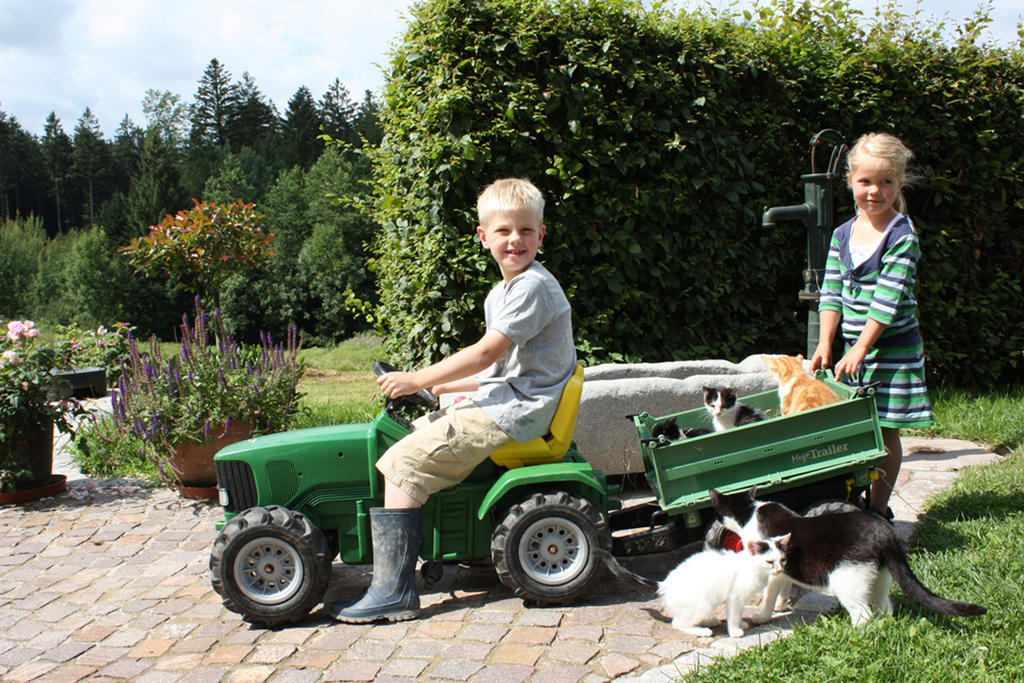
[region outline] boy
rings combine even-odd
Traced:
[[[377,379],[383,393],[392,398],[430,387],[435,394],[459,391],[476,391],[474,398],[458,402],[433,421],[418,421],[417,429],[390,448],[376,463],[385,480],[385,507],[370,509],[374,556],[373,580],[366,594],[354,604],[332,603],[330,612],[339,622],[364,623],[379,620],[397,621],[416,617],[420,608],[415,583],[415,566],[420,546],[421,508],[430,495],[461,481],[497,448],[512,440],[524,442],[547,433],[563,390],[576,365],[569,303],[555,278],[535,258],[547,229],[543,222],[544,198],[530,181],[508,178],[492,182],[478,198],[478,236],[498,264],[502,277],[485,299],[486,331],[479,341],[418,372],[390,372]]]

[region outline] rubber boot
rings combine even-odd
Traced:
[[[412,619],[418,616],[420,603],[415,581],[415,568],[421,544],[421,526],[422,512],[420,508],[407,509],[370,508],[370,516],[374,563],[371,585],[362,598],[353,604],[332,603],[328,610],[336,620],[349,623],[367,623],[380,620],[397,621]]]

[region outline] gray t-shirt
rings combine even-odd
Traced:
[[[478,377],[479,388],[473,400],[515,441],[524,442],[547,433],[565,385],[575,369],[576,356],[572,332],[570,304],[555,277],[535,260],[526,270],[507,283],[498,282],[485,299],[485,319],[487,329],[501,332],[514,343],[488,370]]]

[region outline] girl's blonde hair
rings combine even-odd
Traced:
[[[890,163],[893,176],[904,186],[907,182],[907,165],[914,155],[902,142],[899,138],[887,133],[867,133],[859,138],[848,152],[847,159],[847,165],[848,175],[852,175],[854,168],[867,156],[885,159]],[[906,201],[901,188],[897,195],[895,210],[901,213],[906,213],[907,207]]]
[[[479,196],[477,202],[478,218],[480,225],[485,225],[492,214],[499,211],[512,211],[522,209],[526,209],[535,214],[538,224],[543,223],[543,216],[545,201],[541,192],[530,181],[519,178],[503,178],[495,181],[486,187]]]

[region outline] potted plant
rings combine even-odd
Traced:
[[[194,321],[185,316],[179,329],[180,343],[174,356],[163,358],[158,341],[153,337],[143,350],[132,335],[128,334],[128,356],[116,385],[111,389],[112,413],[88,428],[90,434],[78,439],[77,447],[117,449],[121,443],[141,444],[148,458],[156,464],[164,480],[179,487],[184,495],[204,495],[215,491],[192,491],[216,486],[213,455],[226,444],[249,437],[253,433],[267,433],[284,430],[297,407],[297,385],[304,367],[298,359],[297,331],[290,329],[285,343],[274,343],[269,335],[261,334],[259,345],[240,344],[227,335],[218,310],[209,320],[197,297]]]
[[[30,490],[42,495],[51,495],[63,489],[63,477],[56,480],[52,475],[53,427],[65,432],[72,432],[73,419],[84,412],[74,399],[55,400],[51,371],[60,364],[60,353],[55,346],[43,343],[39,338],[39,331],[31,320],[11,320],[6,323],[6,332],[0,340],[0,495],[12,496],[19,493],[18,500],[31,499]]]
[[[120,375],[121,367],[128,354],[128,337],[135,329],[126,322],[118,322],[109,329],[102,325],[93,330],[84,330],[75,323],[56,326],[57,345],[62,354],[62,368],[54,370],[55,384],[62,396],[87,397],[98,398],[106,395],[108,386],[115,386]]]

